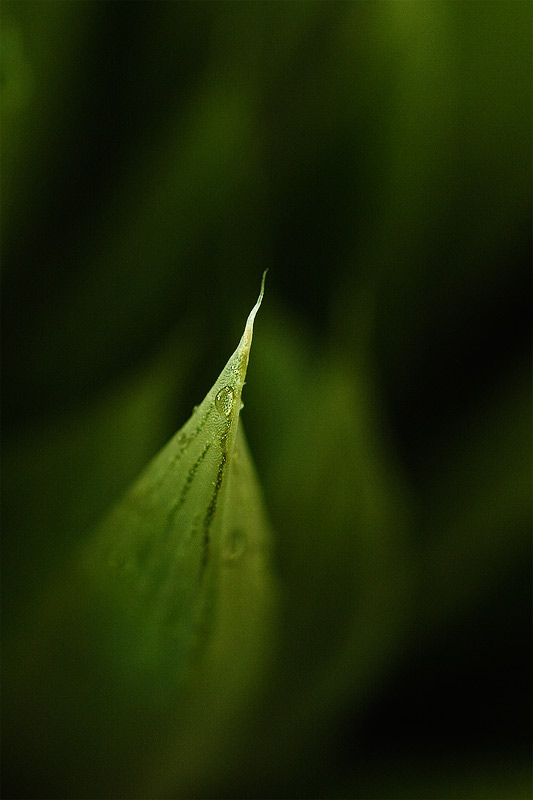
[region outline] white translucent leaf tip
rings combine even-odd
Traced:
[[[251,342],[254,321],[258,310],[261,305],[264,294],[265,279],[268,269],[263,272],[262,278],[260,292],[257,300],[248,317],[245,328],[243,338],[248,346]]]

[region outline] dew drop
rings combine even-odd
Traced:
[[[225,559],[229,561],[233,561],[239,558],[245,551],[247,540],[245,531],[241,528],[236,527],[229,530],[224,540],[223,553]]]
[[[231,413],[234,399],[234,389],[230,386],[226,386],[217,393],[215,400],[215,406],[218,412],[224,416],[228,417]]]

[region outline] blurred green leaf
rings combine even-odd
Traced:
[[[321,768],[321,758],[336,717],[349,702],[354,710],[365,706],[402,649],[411,610],[412,578],[408,572],[409,540],[409,499],[403,482],[387,452],[379,395],[368,359],[368,328],[372,323],[372,314],[360,307],[361,345],[355,364],[338,352],[300,354],[299,364],[293,363],[294,339],[286,328],[283,343],[274,337],[268,363],[271,380],[262,372],[267,425],[270,413],[275,418],[278,454],[266,476],[265,489],[277,533],[276,564],[282,589],[283,618],[277,659],[265,707],[259,710],[247,768],[255,785],[268,787],[267,793],[278,795],[289,780],[310,781]],[[291,365],[291,406],[282,417],[279,387],[274,379],[275,363]]]
[[[426,533],[421,548],[421,591],[427,601],[422,612],[431,625],[441,624],[477,601],[502,575],[506,575],[522,557],[526,558],[530,545],[531,499],[531,381],[529,365],[506,369],[499,384],[495,386],[464,415],[453,432],[443,435],[433,455],[433,463],[428,465],[421,493],[421,526]]]

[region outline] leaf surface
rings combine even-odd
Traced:
[[[24,635],[10,655],[9,666],[23,664],[25,668],[8,670],[13,708],[8,711],[11,745],[22,774],[23,764],[34,763],[34,773],[23,776],[27,785],[48,776],[47,790],[71,796],[163,796],[177,789],[185,793],[223,769],[234,726],[246,724],[267,665],[275,607],[275,591],[269,565],[269,529],[258,484],[240,420],[241,396],[247,369],[254,319],[263,296],[264,276],[261,294],[250,314],[241,341],[208,394],[185,425],[162,450],[95,533],[61,588],[52,590],[35,615],[32,633]]]

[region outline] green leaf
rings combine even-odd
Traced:
[[[223,770],[232,750],[231,732],[248,724],[267,664],[275,609],[275,590],[269,567],[269,530],[259,488],[240,421],[241,398],[248,362],[254,319],[263,296],[264,276],[260,296],[250,314],[241,341],[216,382],[186,424],[161,451],[83,549],[68,579],[55,582],[62,588],[52,590],[35,615],[33,631],[12,648],[8,658],[8,693],[11,700],[6,727],[10,760],[21,769],[15,780],[42,796],[43,780],[52,796],[162,796],[177,789],[185,793],[197,788]]]

